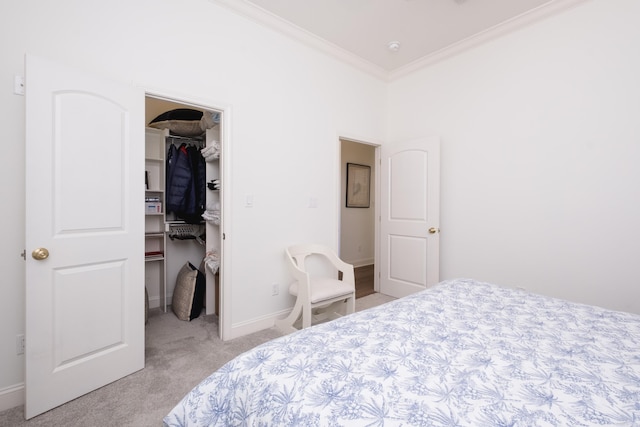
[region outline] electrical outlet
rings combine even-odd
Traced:
[[[275,296],[279,294],[279,285],[277,284],[273,284],[272,287],[272,296]]]
[[[25,336],[22,334],[20,334],[16,336],[16,351],[17,355],[21,355],[24,354],[25,350]]]

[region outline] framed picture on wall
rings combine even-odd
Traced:
[[[346,207],[351,208],[369,208],[370,204],[370,178],[371,170],[370,166],[351,163],[347,163],[346,197]]]

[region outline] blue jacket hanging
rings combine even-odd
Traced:
[[[200,152],[195,146],[188,146],[184,143],[177,147],[173,144],[170,145],[167,155],[166,178],[166,207],[167,213],[172,213],[189,223],[198,223],[202,221],[200,216],[204,212],[206,181],[206,175],[204,161]]]
[[[204,159],[198,147],[191,144],[187,149],[188,158],[190,163],[192,184],[188,194],[188,198],[186,208],[182,216],[187,223],[198,223],[202,222],[202,215],[205,210],[206,200],[206,167]]]

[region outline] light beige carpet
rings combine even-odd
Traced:
[[[27,421],[23,417],[23,406],[0,412],[0,426],[13,427],[59,426],[64,427],[122,426],[149,427],[162,425],[162,419],[182,398],[185,394],[207,376],[237,355],[282,334],[274,328],[222,343],[217,336],[217,318],[213,316],[202,316],[190,322],[180,321],[172,312],[164,313],[152,309],[146,329],[146,367],[140,371]],[[375,306],[394,299],[380,294],[373,294],[356,300],[357,311]]]

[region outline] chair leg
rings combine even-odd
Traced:
[[[298,330],[293,326],[300,316],[302,309],[302,305],[297,298],[295,305],[292,310],[287,317],[275,321],[275,326],[280,330],[285,333],[292,333]]]
[[[310,304],[302,304],[298,298],[292,310],[287,317],[275,321],[275,326],[284,333],[290,333],[300,330],[293,326],[298,319],[302,316],[301,329],[303,329],[311,326],[314,315]],[[320,310],[320,315],[330,319],[335,319],[343,315],[341,312],[344,306],[344,314],[350,314],[355,312],[355,294],[352,294],[343,301],[334,303]]]
[[[302,308],[302,329],[306,328],[311,326],[312,320],[312,310],[310,304],[305,304]]]
[[[353,294],[345,301],[346,307],[346,314],[350,314],[355,312],[355,294]]]
[[[352,313],[355,311],[355,296],[350,296],[342,300],[335,302],[328,307],[325,314],[326,319],[333,320]]]

